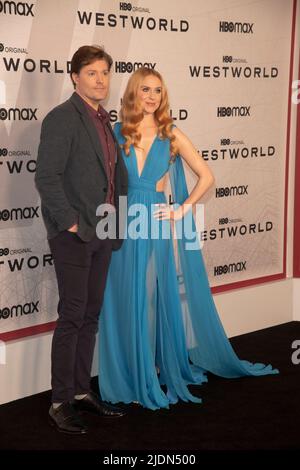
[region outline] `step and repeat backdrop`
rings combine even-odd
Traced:
[[[110,96],[105,106],[113,123],[117,121],[121,98],[130,75],[138,66],[145,65],[162,73],[169,90],[172,115],[177,126],[188,135],[215,175],[216,183],[205,196],[205,228],[199,235],[204,244],[202,250],[212,288],[217,291],[279,278],[285,276],[285,204],[290,75],[294,5],[293,0],[263,0],[250,2],[246,0],[189,0],[185,2],[170,0],[136,0],[130,3],[111,0],[29,0],[29,2],[0,1],[0,339],[11,338],[42,331],[56,319],[57,291],[53,265],[41,216],[39,197],[34,185],[37,151],[42,120],[50,109],[69,98],[73,91],[69,75],[70,59],[77,48],[85,44],[103,45],[114,59]],[[186,167],[186,176],[190,190],[195,183],[194,175]]]

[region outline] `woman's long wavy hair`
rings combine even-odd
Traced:
[[[169,103],[167,90],[161,75],[156,71],[142,66],[133,73],[128,82],[123,98],[120,112],[120,116],[122,123],[122,135],[126,138],[123,148],[126,155],[129,155],[131,145],[138,147],[141,139],[141,135],[138,131],[138,127],[143,118],[143,113],[141,104],[138,98],[138,91],[144,78],[148,76],[155,76],[161,81],[161,102],[159,107],[155,112],[154,116],[158,127],[158,136],[162,139],[170,139],[170,151],[172,159],[176,157],[177,149],[175,143],[175,136],[172,131],[173,120],[170,116],[169,111]]]

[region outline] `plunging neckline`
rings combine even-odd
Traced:
[[[158,135],[156,134],[149,148],[149,150],[145,159],[141,172],[139,173],[137,156],[135,147],[132,145],[133,150],[135,159],[136,169],[137,174],[139,179],[141,178],[145,169],[148,160],[154,145],[158,137]]]

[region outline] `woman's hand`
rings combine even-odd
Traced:
[[[160,220],[172,220],[176,221],[182,219],[184,215],[183,208],[184,207],[180,206],[177,209],[173,210],[172,207],[167,204],[157,204],[155,205],[159,207],[159,209],[153,213],[154,218]]]

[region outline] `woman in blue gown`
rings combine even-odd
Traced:
[[[201,402],[200,398],[193,396],[188,389],[188,384],[200,384],[208,380],[205,375],[207,371],[226,378],[263,375],[278,373],[271,365],[255,364],[239,359],[234,352],[222,326],[212,297],[200,248],[196,237],[191,245],[191,236],[194,232],[192,209],[215,180],[209,168],[186,136],[173,125],[169,113],[168,95],[162,77],[158,72],[145,68],[139,68],[130,78],[122,101],[121,116],[122,122],[115,125],[115,134],[121,147],[129,178],[127,224],[121,249],[113,253],[105,293],[99,328],[99,385],[102,399],[113,403],[122,402],[126,403],[137,402],[149,409],[165,408],[179,400]],[[188,195],[182,162],[182,157],[198,177],[198,181],[190,195]],[[167,173],[170,179],[173,199],[176,203],[176,209],[170,210],[164,192]],[[175,242],[177,259],[174,253]]]

